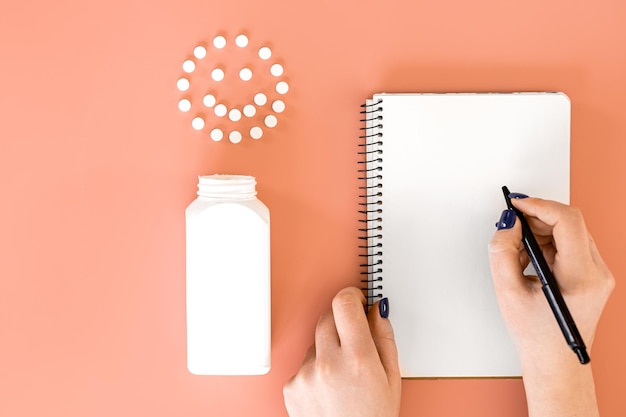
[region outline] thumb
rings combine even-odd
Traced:
[[[400,374],[397,349],[393,329],[390,320],[388,319],[389,311],[389,302],[387,298],[384,298],[371,307],[368,314],[368,320],[371,334],[383,367],[391,384],[400,384]]]
[[[508,292],[512,291],[517,292],[527,287],[523,273],[523,268],[520,261],[520,244],[522,237],[520,221],[516,221],[514,210],[503,210],[501,220],[495,225],[499,228],[494,234],[488,246],[489,262],[495,289],[497,293]]]

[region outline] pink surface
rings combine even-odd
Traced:
[[[620,282],[626,270],[622,238],[626,233],[624,182],[626,66],[626,6],[620,1],[380,1],[306,2],[258,1],[38,1],[0,4],[0,194],[0,415],[9,417],[156,416],[285,416],[281,387],[296,370],[312,338],[315,321],[338,289],[358,282],[356,144],[359,136],[359,105],[373,92],[426,91],[564,91],[572,100],[572,202],[582,208],[590,228],[618,283],[598,332],[592,355],[602,416],[626,415],[621,379],[626,370],[622,316],[626,313],[626,296]],[[189,374],[185,363],[184,208],[195,198],[196,176],[213,172],[251,174],[258,178],[260,196],[272,212],[273,344],[272,371],[261,377],[200,377]],[[221,33],[231,39],[242,31],[253,41],[269,44],[283,65],[290,88],[278,126],[257,142],[217,143],[190,128],[191,115],[178,112],[176,82],[195,44]],[[526,416],[524,394],[520,380],[404,381],[402,416]]]

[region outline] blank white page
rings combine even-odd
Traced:
[[[382,295],[389,298],[390,314],[397,341],[403,377],[515,377],[521,375],[518,359],[498,308],[488,262],[487,246],[505,204],[501,189],[504,184],[512,191],[569,203],[570,151],[570,101],[563,93],[513,93],[509,94],[377,94],[372,101],[382,100],[382,225]]]

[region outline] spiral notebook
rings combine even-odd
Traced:
[[[372,303],[384,296],[389,298],[391,319],[397,343],[402,377],[409,378],[519,377],[521,372],[516,353],[498,309],[488,262],[487,246],[505,204],[500,189],[505,184],[513,191],[568,203],[570,170],[570,101],[563,93],[483,93],[477,94],[376,94],[363,105],[363,135],[360,143],[363,217],[362,239],[367,250],[366,278],[368,300]]]

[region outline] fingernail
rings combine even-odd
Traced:
[[[495,224],[498,230],[509,229],[513,227],[514,226],[516,217],[515,212],[513,209],[508,209],[503,211],[499,221]]]
[[[527,198],[530,196],[520,193],[509,193],[508,197],[514,199],[522,199]]]
[[[379,312],[381,317],[387,319],[389,315],[389,305],[388,298],[384,298],[379,301]]]

